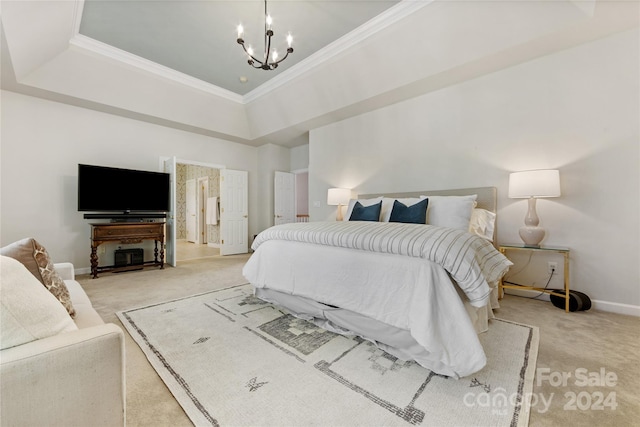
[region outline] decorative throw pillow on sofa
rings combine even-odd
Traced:
[[[45,248],[33,238],[25,238],[0,249],[0,255],[7,256],[15,259],[22,263],[33,276],[41,282],[61,303],[72,317],[76,314],[72,304],[68,290],[64,282],[55,270],[52,262]]]
[[[0,275],[2,279],[0,283],[0,349],[8,348],[51,336],[64,332],[70,332],[78,329],[74,322],[64,308],[51,293],[46,290],[42,285],[27,269],[22,263],[10,257],[2,256],[0,260]]]

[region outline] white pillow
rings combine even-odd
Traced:
[[[472,211],[476,204],[477,194],[465,196],[421,196],[421,198],[429,198],[427,210],[427,224],[443,227],[446,227],[468,231]]]
[[[378,203],[382,200],[383,200],[382,196],[377,198],[369,199],[350,199],[348,206],[347,211],[343,218],[343,221],[348,221],[351,216],[354,206],[356,202],[360,202],[363,207],[365,207],[373,205]]]
[[[493,241],[495,222],[496,214],[487,210],[475,208],[472,212],[469,227],[469,232],[480,236],[492,242]]]
[[[394,201],[397,200],[403,204],[408,207],[418,203],[427,196],[419,196],[421,197],[409,198],[397,198],[399,199],[383,197],[382,201],[382,205],[380,217],[381,217],[380,221],[385,222],[389,222],[391,215],[393,209]]]
[[[39,339],[78,329],[63,305],[57,300],[55,296],[44,287],[42,283],[31,274],[23,264],[11,257],[1,256],[0,261],[0,350],[24,344]]]

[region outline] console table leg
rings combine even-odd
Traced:
[[[93,279],[97,278],[98,272],[97,268],[98,264],[97,247],[93,245],[91,247],[90,263],[91,265],[91,271],[92,277]]]
[[[160,265],[160,269],[164,269],[164,247],[163,242],[161,242],[160,251],[160,262],[158,262],[158,240],[155,240],[154,259],[155,263]]]
[[[160,269],[164,269],[164,242],[161,242],[160,251]]]
[[[154,240],[155,247],[154,250],[154,262],[157,263],[158,263],[158,241],[156,240]]]

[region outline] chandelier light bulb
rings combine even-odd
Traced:
[[[292,45],[292,41],[293,39],[291,33],[288,33],[287,38],[288,47],[291,47]]]
[[[269,29],[271,29],[272,23],[272,19],[270,15],[267,15],[266,18],[266,23]]]
[[[238,38],[242,38],[244,30],[242,25],[241,24],[237,26],[237,30]]]
[[[254,52],[251,46],[248,46],[247,51],[248,55],[253,56]]]
[[[273,62],[276,62],[278,57],[278,52],[274,50],[272,54],[272,58]]]

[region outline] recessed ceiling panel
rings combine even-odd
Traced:
[[[273,19],[273,44],[282,56],[286,50],[286,35],[292,33],[294,51],[276,70],[268,71],[252,68],[247,62],[247,58],[237,41],[236,25],[243,24],[245,42],[259,52],[264,51],[264,1],[188,1],[184,0],[156,1],[89,0],[85,2],[80,27],[80,34],[233,92],[244,95],[278,74],[350,32],[396,4],[399,1],[329,0],[301,1],[268,1],[267,8]]]

